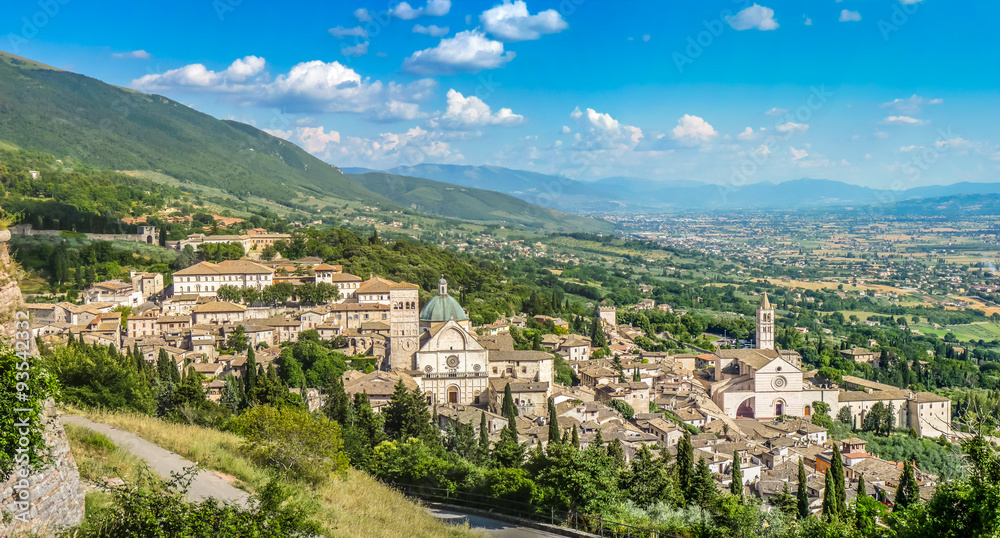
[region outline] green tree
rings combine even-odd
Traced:
[[[692,483],[693,469],[693,449],[690,438],[690,432],[685,430],[684,435],[678,443],[676,464],[675,464],[679,487],[687,503],[693,502]]]
[[[349,460],[342,450],[341,432],[338,424],[321,415],[313,415],[302,409],[293,407],[276,408],[264,405],[253,408],[236,419],[234,428],[245,439],[240,449],[260,463],[293,477],[307,480],[314,483],[320,483],[333,473],[340,473],[348,467]]]
[[[692,498],[687,500],[704,508],[711,506],[718,496],[718,491],[711,471],[705,458],[700,458],[692,479]]]
[[[895,510],[905,510],[912,505],[919,502],[919,487],[916,481],[912,465],[910,461],[904,461],[902,475],[896,491],[894,502],[895,502]]]
[[[550,398],[548,403],[549,419],[549,425],[548,436],[549,442],[558,442],[560,429],[559,428],[558,417],[555,405],[554,400]]]
[[[837,506],[837,498],[836,487],[833,482],[833,476],[831,471],[828,467],[825,477],[825,484],[822,508],[824,519],[829,522],[833,522],[838,519],[839,513]]]
[[[383,412],[385,419],[384,429],[390,440],[403,440],[413,437],[421,439],[427,443],[432,443],[436,441],[436,427],[431,424],[431,418],[425,398],[418,389],[408,390],[401,379],[395,387],[389,403],[385,408]]]
[[[640,449],[632,459],[626,472],[622,473],[620,480],[620,488],[628,493],[628,498],[641,508],[646,508],[658,502],[669,502],[675,500],[674,484],[668,472],[663,458],[654,458],[647,445],[643,444]]]
[[[333,376],[326,390],[326,400],[324,404],[323,411],[326,416],[340,424],[347,424],[350,420],[351,402],[349,397],[345,390],[342,378]]]
[[[744,500],[744,490],[739,455],[737,451],[734,451],[733,458],[732,471],[731,494],[738,497],[741,504]]]
[[[842,457],[838,443],[833,443],[833,453],[831,459],[831,464],[830,471],[832,475],[835,495],[835,511],[838,516],[846,513],[846,498],[845,475],[843,465]]]
[[[803,460],[800,456],[798,464],[797,509],[798,507],[798,515],[800,519],[808,518],[811,513],[809,506],[807,483],[807,477],[803,461]]]

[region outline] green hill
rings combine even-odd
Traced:
[[[376,172],[356,175],[348,174],[348,177],[374,191],[379,192],[397,204],[407,206],[416,211],[447,217],[480,222],[491,222],[511,224],[522,224],[528,227],[549,230],[564,228],[583,231],[610,231],[613,226],[603,221],[562,213],[556,210],[529,203],[510,195],[492,191],[459,186],[420,178]]]
[[[489,198],[483,193],[457,199],[445,191],[453,186],[431,181],[422,184],[418,201],[407,200],[398,189],[388,189],[389,197],[379,194],[388,182],[353,181],[337,168],[322,161],[289,142],[270,135],[247,124],[216,119],[170,99],[109,85],[93,78],[49,67],[23,58],[0,52],[0,140],[24,148],[72,158],[95,168],[136,171],[152,171],[179,180],[213,188],[240,199],[259,198],[310,211],[332,204],[372,205],[387,210],[418,206],[421,212],[448,217],[461,213],[472,220],[481,221],[485,212],[449,206]],[[604,228],[603,223],[540,208],[515,207],[506,201],[489,213],[504,221],[544,229],[579,229],[580,222],[588,222],[587,229]],[[431,203],[436,194],[446,203]]]

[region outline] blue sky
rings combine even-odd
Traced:
[[[293,141],[333,165],[380,168],[419,163],[488,164],[591,179],[617,175],[739,184],[813,177],[886,188],[1000,179],[1000,138],[994,128],[1000,116],[1000,38],[993,28],[1000,15],[1000,3],[915,0],[678,1],[602,0],[521,1],[297,2],[268,3],[252,0],[206,0],[158,5],[142,2],[93,2],[86,0],[45,0],[0,6],[0,49],[120,85],[167,96],[216,117],[241,120]]]

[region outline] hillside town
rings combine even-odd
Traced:
[[[365,393],[375,413],[388,404],[398,383],[425,394],[443,429],[469,423],[485,412],[488,434],[496,439],[507,420],[500,414],[504,395],[510,394],[518,412],[517,432],[528,448],[548,443],[549,404],[554,404],[560,427],[579,431],[581,447],[597,439],[620,441],[627,461],[647,445],[674,452],[687,431],[697,456],[706,459],[719,487],[729,487],[734,457],[738,458],[745,490],[766,500],[785,488],[796,489],[798,460],[805,462],[812,510],[820,510],[824,476],[837,443],[845,466],[850,491],[861,480],[888,502],[900,481],[902,462],[885,461],[866,451],[865,441],[854,438],[835,441],[811,418],[819,412],[859,428],[873,408],[889,409],[893,428],[911,428],[919,437],[956,439],[950,426],[951,400],[928,392],[914,392],[846,375],[838,386],[802,368],[799,353],[774,348],[774,310],[765,293],[757,310],[755,348],[668,353],[643,351],[635,341],[644,331],[618,322],[617,308],[603,305],[595,311],[608,347],[594,359],[591,336],[569,333],[566,320],[536,315],[535,323],[551,322],[563,334],[545,334],[539,350],[516,350],[510,328],[524,328],[528,315],[504,317],[488,325],[474,326],[441,278],[436,295],[420,306],[418,286],[373,275],[353,276],[315,256],[300,259],[267,261],[244,259],[199,263],[173,273],[173,285],[164,288],[161,274],[132,272],[129,279],[95,283],[82,294],[82,303],[29,304],[33,336],[54,344],[74,337],[85,343],[137,351],[151,364],[163,353],[186,375],[196,371],[209,398],[218,402],[227,376],[244,377],[247,353],[226,350],[235,335],[256,351],[255,363],[263,369],[280,360],[282,347],[309,330],[322,340],[336,340],[343,355],[372,362],[367,372],[351,368],[342,377],[347,394]],[[310,286],[328,290],[327,299],[315,301],[264,300],[264,292],[282,283],[293,289]],[[555,383],[556,359],[569,366],[580,383],[574,387]],[[922,497],[933,493],[936,476],[916,469]],[[860,363],[874,361],[874,351],[859,347],[841,353]],[[304,397],[310,409],[319,409],[326,395],[312,387]],[[671,309],[646,298],[630,310]],[[228,240],[250,241],[253,235]]]

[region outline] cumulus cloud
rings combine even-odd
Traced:
[[[562,125],[561,132],[564,134],[568,134],[571,132],[571,128],[569,126],[565,125],[563,127]]]
[[[202,89],[208,89],[220,91],[235,91],[240,89],[240,84],[248,78],[261,72],[265,65],[265,59],[254,56],[247,56],[233,62],[226,70],[219,72],[209,70],[202,64],[192,64],[160,74],[149,74],[133,81],[132,86],[137,89],[154,91],[181,88],[197,90]]]
[[[800,150],[790,146],[789,148],[792,156],[792,160],[795,161],[805,158],[809,155],[806,149],[802,149]]]
[[[512,42],[538,39],[545,34],[551,34],[560,32],[568,28],[568,24],[556,10],[550,9],[530,16],[524,0],[517,0],[512,3],[506,0],[503,4],[494,7],[480,14],[479,20],[486,32],[501,41]]]
[[[218,94],[243,104],[261,106],[275,106],[292,113],[303,112],[343,112],[364,113],[382,121],[419,118],[417,103],[427,100],[438,86],[432,79],[420,79],[409,84],[385,83],[362,76],[352,69],[338,62],[311,61],[297,64],[286,73],[272,77],[264,71],[266,62],[263,58],[248,56],[234,62],[223,72],[210,71],[203,64],[193,64],[159,74],[150,74],[133,81],[131,87],[145,91],[193,91]]]
[[[737,135],[738,140],[753,140],[759,137],[762,132],[766,130],[765,128],[761,128],[759,131],[755,132],[752,128],[748,126],[745,130]]]
[[[524,120],[523,116],[512,112],[511,108],[502,108],[493,113],[488,105],[479,98],[475,96],[466,97],[454,89],[450,89],[447,93],[447,108],[444,114],[430,121],[431,128],[441,126],[458,129],[470,129],[476,127],[491,125],[514,126],[522,124]]]
[[[726,22],[734,29],[739,31],[753,29],[765,31],[778,29],[779,25],[774,18],[774,10],[757,4],[754,4],[740,11],[735,15],[726,17]]]
[[[714,128],[702,118],[697,116],[685,114],[678,121],[678,125],[672,129],[670,137],[684,145],[696,145],[702,143],[711,141],[718,134]]]
[[[369,22],[373,20],[373,19],[369,12],[366,8],[357,8],[353,13],[354,17],[360,22]]]
[[[887,116],[882,122],[886,124],[897,125],[924,125],[930,122],[929,121],[901,115]]]
[[[417,23],[412,29],[413,33],[425,34],[434,37],[440,37],[446,35],[449,31],[449,27],[439,27],[435,25],[424,26]]]
[[[809,124],[800,124],[792,122],[788,122],[776,126],[776,130],[781,133],[788,134],[804,134],[809,128]]]
[[[327,30],[330,34],[339,39],[346,37],[368,37],[367,31],[363,28],[359,26],[348,28],[338,26]]]
[[[423,16],[442,16],[447,14],[450,10],[451,4],[451,0],[428,0],[426,7],[420,8],[414,8],[407,2],[401,2],[389,10],[389,14],[394,17],[405,20],[411,20]]]
[[[413,165],[425,162],[450,163],[458,162],[464,159],[463,155],[452,148],[445,133],[425,130],[417,126],[400,133],[385,132],[370,138],[344,136],[335,130],[327,131],[320,125],[319,127],[297,127],[288,140],[299,144],[305,149],[318,157],[342,166],[361,166],[381,168],[388,168],[400,165]]]
[[[139,49],[134,51],[121,53],[112,53],[113,58],[118,59],[149,59],[151,56],[147,51]]]
[[[911,115],[919,112],[923,109],[924,105],[933,105],[943,103],[943,99],[937,98],[928,99],[915,94],[910,97],[905,99],[898,98],[886,103],[879,105],[883,108],[892,108],[902,113]]]
[[[643,136],[642,130],[637,127],[621,124],[608,113],[600,113],[589,107],[584,111],[577,107],[571,112],[570,116],[581,128],[581,132],[574,134],[574,147],[581,149],[598,150],[630,150],[636,148]]]
[[[442,39],[438,46],[414,52],[411,56],[404,60],[403,71],[409,74],[424,76],[463,73],[474,73],[487,69],[497,68],[512,60],[516,56],[513,51],[504,51],[503,43],[487,38],[480,30],[468,30],[458,33],[454,37]]]
[[[862,18],[858,11],[852,11],[845,9],[843,9],[840,14],[839,18],[839,22],[853,22],[860,21]]]

